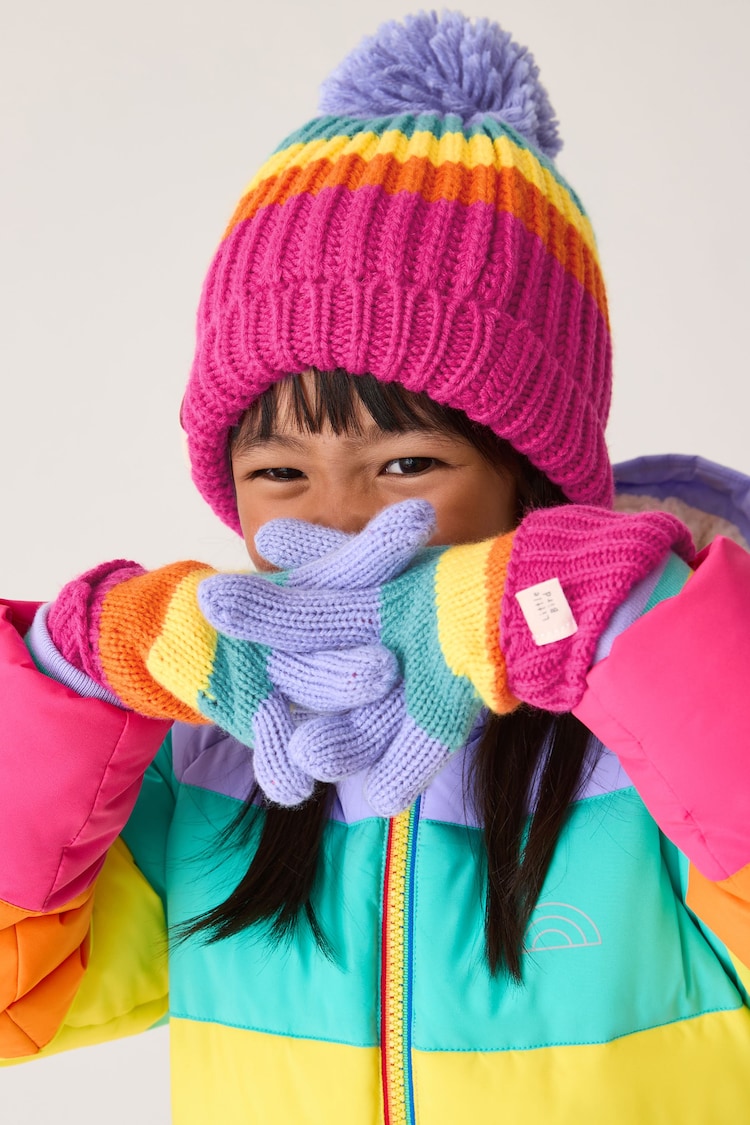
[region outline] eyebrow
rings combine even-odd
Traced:
[[[271,446],[278,446],[298,452],[304,451],[305,446],[304,441],[296,437],[277,434],[272,434],[267,437],[262,437],[258,435],[247,435],[239,440],[235,449],[236,453],[247,453],[259,449],[265,449]]]
[[[451,440],[452,436],[441,429],[421,426],[401,430],[385,431],[374,422],[359,433],[351,433],[343,432],[337,435],[356,448],[371,443],[383,442],[399,437],[425,436],[435,439]],[[238,441],[234,454],[241,455],[271,448],[285,449],[298,453],[305,453],[306,443],[304,438],[282,433],[273,433],[266,437],[255,435],[248,435]],[[312,430],[309,437],[317,436]]]

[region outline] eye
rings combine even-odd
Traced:
[[[437,463],[434,458],[424,457],[403,457],[388,462],[384,468],[385,473],[391,475],[418,475],[434,467]]]
[[[302,478],[305,475],[299,470],[288,467],[276,467],[253,471],[251,475],[251,479],[266,479],[281,482],[295,481]]]

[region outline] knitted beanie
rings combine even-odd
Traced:
[[[521,451],[575,502],[612,505],[612,475],[604,438],[611,388],[611,352],[606,299],[592,228],[578,198],[551,162],[560,147],[554,115],[531,55],[496,24],[451,13],[423,13],[385,24],[348,56],[322,87],[320,114],[286,139],[250,182],[232,217],[205,280],[197,321],[197,348],[181,412],[195,484],[220,518],[235,530],[240,530],[227,452],[229,432],[252,402],[275,382],[312,367],[372,375],[464,412]]]

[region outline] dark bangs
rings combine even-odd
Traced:
[[[424,393],[411,392],[395,383],[382,383],[369,374],[353,376],[342,369],[327,371],[312,369],[307,373],[289,376],[281,382],[273,385],[251,405],[230,437],[230,450],[240,452],[244,439],[267,440],[277,431],[280,422],[290,422],[306,433],[319,433],[328,426],[337,434],[361,434],[359,409],[360,403],[383,432],[402,432],[427,429],[457,435],[470,442],[491,462],[510,466],[518,458],[511,445],[498,437],[488,428],[473,422],[462,412],[436,403]],[[288,388],[282,399],[280,387]]]
[[[327,426],[336,434],[359,435],[361,431],[359,409],[360,403],[381,431],[395,433],[417,430],[428,430],[460,437],[470,443],[496,470],[511,473],[516,482],[518,521],[531,507],[550,506],[567,502],[563,492],[507,441],[497,436],[490,428],[472,421],[464,412],[439,404],[422,392],[411,392],[396,383],[382,383],[370,374],[353,376],[341,368],[323,372],[313,368],[303,374],[291,375],[272,386],[251,405],[230,435],[229,453],[241,452],[245,441],[268,440],[277,432],[280,424],[291,423],[306,433],[319,433]],[[283,387],[289,390],[282,396],[279,390]]]

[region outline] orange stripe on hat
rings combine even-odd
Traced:
[[[264,180],[241,200],[224,233],[225,239],[239,223],[252,218],[262,208],[285,203],[293,197],[304,194],[316,196],[325,188],[344,187],[354,191],[367,186],[377,186],[390,196],[403,191],[418,194],[427,202],[448,201],[470,206],[479,202],[492,206],[498,211],[514,215],[528,231],[538,237],[567,273],[573,276],[595,300],[606,320],[607,314],[606,294],[598,261],[579,233],[557,208],[516,168],[494,168],[483,164],[470,168],[463,164],[446,162],[436,166],[426,158],[412,157],[403,163],[390,154],[379,154],[369,161],[357,154],[348,154],[333,162],[326,159],[315,160],[303,167],[291,167],[279,175]]]

